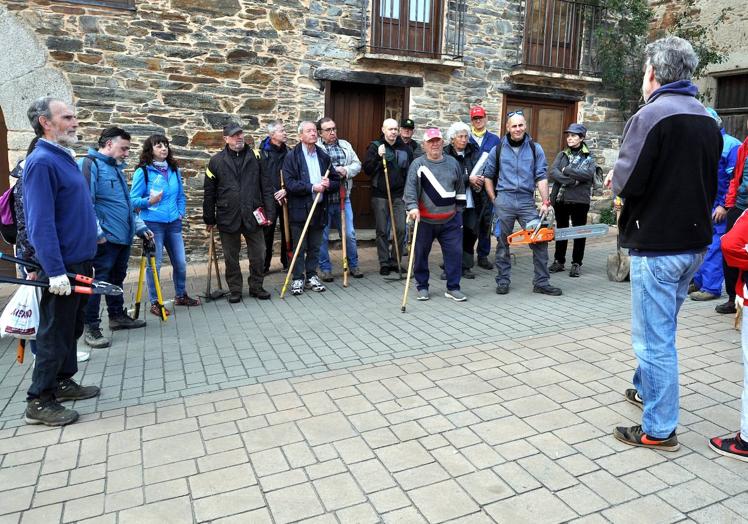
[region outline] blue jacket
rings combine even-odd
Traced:
[[[721,133],[723,138],[723,148],[718,170],[718,181],[717,194],[713,208],[720,206],[725,207],[725,198],[734,173],[734,170],[737,159],[737,150],[741,143],[738,139],[726,133],[725,129],[721,129]]]
[[[481,144],[480,147],[471,133],[470,135],[469,142],[473,144],[477,148],[479,152],[478,157],[484,152],[490,152],[493,148],[499,144],[500,140],[498,136],[490,131],[486,131]]]
[[[181,219],[186,214],[186,199],[180,172],[168,168],[168,183],[163,193],[161,201],[156,204],[156,209],[149,209],[150,190],[155,179],[160,173],[153,165],[148,165],[148,188],[146,184],[143,169],[139,168],[134,172],[130,196],[133,207],[140,210],[140,217],[147,222],[169,223]]]
[[[117,164],[114,158],[105,155],[90,147],[87,156],[92,160],[90,166],[90,189],[96,215],[99,224],[107,241],[115,244],[130,245],[134,234],[141,234],[147,229],[141,218],[134,211],[124,170],[126,163]],[[78,159],[78,164],[82,171],[86,158]]]
[[[50,276],[58,276],[66,273],[66,265],[80,263],[91,260],[95,257],[97,249],[97,232],[96,217],[87,185],[73,157],[62,147],[41,139],[25,163],[23,194],[26,225],[29,240],[45,273]]]
[[[535,141],[535,152],[530,144],[531,137],[526,133],[518,153],[515,153],[507,138],[501,140],[498,147],[492,149],[486,161],[483,173],[488,178],[493,180],[496,193],[507,192],[520,196],[533,198],[536,182],[547,179],[547,161],[542,147]],[[497,152],[501,147],[501,162],[498,185],[496,181],[496,170]]]

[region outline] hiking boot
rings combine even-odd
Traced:
[[[24,419],[26,423],[32,425],[41,424],[49,426],[63,426],[74,422],[78,420],[79,415],[77,411],[66,408],[53,399],[45,401],[38,399],[28,401]]]
[[[494,267],[492,263],[488,261],[488,257],[478,257],[477,264],[480,267],[484,269],[490,270],[494,269]]]
[[[230,292],[230,294],[228,300],[229,303],[237,303],[241,302],[242,298],[242,293],[240,292]]]
[[[724,438],[715,437],[709,440],[709,447],[717,453],[729,457],[746,462],[748,462],[748,443],[742,439],[739,431],[734,438]]]
[[[570,277],[580,277],[581,273],[581,265],[576,263],[572,263],[571,268],[569,274]]]
[[[552,273],[563,272],[565,269],[565,265],[554,260],[554,262],[550,265],[548,269],[550,273]]]
[[[190,297],[186,294],[176,297],[174,301],[174,305],[180,306],[193,307],[201,305],[200,299],[194,299]]]
[[[447,280],[447,276],[446,271],[442,271],[440,275],[440,280],[446,281]]]
[[[88,361],[90,357],[90,352],[84,351],[77,351],[76,354],[76,359],[78,363],[80,363]]]
[[[430,299],[430,297],[428,289],[424,288],[425,289],[419,289],[418,291],[417,300],[421,301],[425,301]]]
[[[463,302],[467,300],[467,299],[466,295],[459,290],[448,290],[444,293],[446,298],[450,298],[453,300],[457,302]]]
[[[734,302],[729,300],[724,303],[720,304],[715,307],[715,311],[720,314],[736,314],[736,308]]]
[[[643,401],[639,395],[637,390],[634,388],[630,388],[625,390],[624,395],[626,400],[641,409],[643,409]]]
[[[614,437],[620,441],[628,445],[644,447],[672,452],[677,451],[680,447],[675,431],[673,431],[666,439],[658,439],[647,435],[643,430],[641,425],[629,427],[616,427],[613,433]]]
[[[71,379],[66,379],[58,380],[58,386],[55,392],[55,397],[58,402],[61,402],[71,400],[83,400],[95,397],[100,394],[100,388],[96,386],[81,386]]]
[[[311,290],[317,292],[324,292],[327,288],[323,285],[318,276],[314,275],[314,276],[310,277],[307,282]]]
[[[304,290],[304,280],[302,279],[296,279],[298,280],[293,280],[292,285],[292,294],[295,295],[299,295],[303,294]]]
[[[111,340],[104,336],[100,328],[90,328],[86,327],[84,336],[84,340],[86,345],[92,348],[105,348],[111,346]]]
[[[161,308],[158,304],[158,303],[153,302],[150,308],[150,312],[154,315],[160,318],[161,318]],[[164,307],[164,309],[166,317],[170,316],[170,311]]]
[[[385,276],[389,275],[390,274],[390,270],[389,266],[381,266],[379,272],[380,275]]]
[[[687,291],[687,292],[689,295],[694,292],[700,290],[700,286],[699,286],[693,281],[692,280],[689,284]]]
[[[475,279],[475,275],[470,268],[464,268],[462,272],[462,278],[469,279]]]
[[[111,331],[121,330],[143,328],[146,324],[145,320],[139,319],[133,319],[123,312],[123,314],[119,316],[115,317],[111,317],[109,320],[109,327]]]
[[[260,300],[267,300],[271,298],[271,294],[263,288],[261,286],[260,288],[252,289],[250,287],[249,293],[250,297],[254,297]]]
[[[509,293],[509,284],[498,284],[496,288],[496,294],[503,295],[505,295]]]
[[[562,295],[562,289],[549,285],[544,286],[533,286],[533,293],[537,293],[552,296],[558,296]]]
[[[690,299],[694,301],[706,301],[718,299],[720,296],[706,291],[700,290],[699,291],[695,291],[689,294]]]
[[[351,277],[359,279],[364,277],[364,274],[357,268],[350,268],[349,270],[349,274]]]
[[[321,280],[325,282],[333,282],[334,278],[331,272],[327,271],[321,273]]]

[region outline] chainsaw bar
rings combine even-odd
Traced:
[[[565,228],[555,229],[554,234],[554,240],[559,241],[581,238],[586,238],[602,236],[606,235],[609,229],[608,224],[593,224],[591,225],[577,226]]]

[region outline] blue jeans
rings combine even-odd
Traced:
[[[319,265],[321,272],[330,272],[332,268],[328,251],[329,229],[334,226],[342,237],[341,226],[341,220],[339,202],[337,205],[328,205],[328,221],[323,233],[322,242],[320,248]],[[353,215],[350,198],[346,197],[345,203],[346,231],[346,253],[350,269],[358,268],[358,260],[356,242],[356,235],[353,220]]]
[[[93,261],[96,278],[113,284],[122,287],[126,275],[130,252],[130,245],[117,244],[106,242],[97,246],[97,253]],[[84,310],[84,322],[87,327],[94,329],[100,326],[100,309],[101,295],[90,295]],[[109,319],[120,317],[124,314],[124,297],[120,295],[106,295],[106,301]]]
[[[160,282],[160,271],[163,255],[163,249],[165,246],[173,268],[173,278],[175,289],[175,297],[185,296],[186,278],[186,258],[182,233],[182,220],[166,223],[145,221],[146,225],[154,234],[156,264]],[[154,282],[150,271],[146,271],[150,302],[157,302],[157,297]]]
[[[690,280],[704,258],[704,253],[648,257],[631,255],[630,269],[632,312],[632,345],[638,361],[638,366],[634,374],[633,383],[643,401],[642,428],[647,435],[657,438],[666,438],[677,428],[679,411],[678,358],[675,345],[678,312],[686,296]]]

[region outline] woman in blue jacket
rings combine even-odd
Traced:
[[[186,211],[186,199],[178,166],[172,155],[168,139],[164,135],[154,134],[145,141],[138,166],[134,174],[130,196],[134,207],[140,209],[140,216],[154,235],[157,272],[161,269],[163,247],[166,247],[173,269],[173,278],[176,292],[175,305],[186,306],[199,306],[201,301],[189,297],[186,292],[186,259],[182,231],[182,220]],[[151,310],[154,315],[160,316],[155,287],[151,273],[147,271],[147,277]]]

